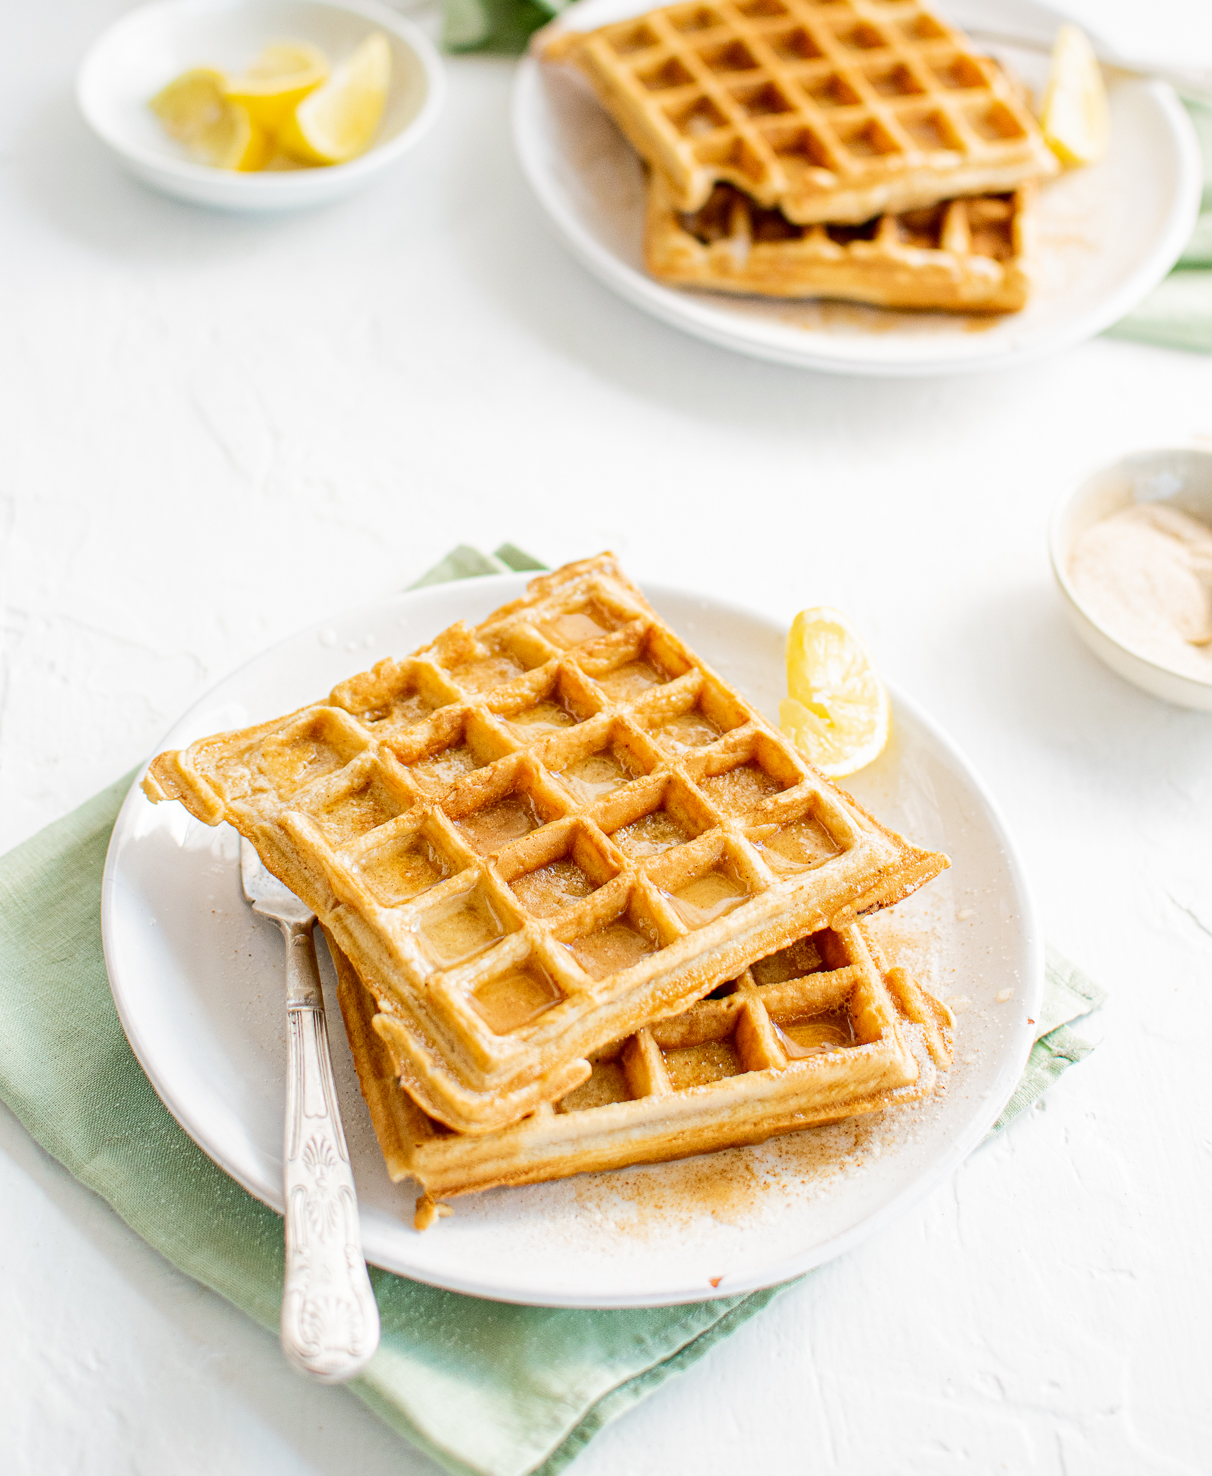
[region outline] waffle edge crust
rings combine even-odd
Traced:
[[[914,891],[948,865],[946,857],[910,846],[817,773],[786,740],[665,626],[608,553],[545,575],[473,629],[459,621],[409,658],[385,661],[337,686],[326,700],[255,727],[214,735],[155,759],[142,786],[152,801],[178,800],[204,824],[230,823],[255,846],[265,865],[313,910],[379,1003],[374,1025],[406,1090],[430,1116],[465,1134],[490,1132],[566,1095],[591,1075],[589,1054],[655,1020],[676,1014],[759,959],[824,926],[841,927]]]
[[[652,173],[646,183],[644,263],[656,279],[700,289],[788,298],[835,298],[889,308],[970,312],[1014,312],[1024,307],[1030,293],[1034,251],[1034,185],[1024,185],[1011,194],[954,200],[897,215],[884,215],[860,227],[796,226],[777,211],[765,211],[730,185],[717,185],[703,209],[690,216],[675,210],[666,180]]]
[[[951,1015],[895,961],[889,961],[859,925],[820,932],[743,972],[730,995],[699,1002],[677,1017],[651,1025],[595,1054],[592,1077],[554,1107],[545,1106],[515,1124],[481,1135],[453,1134],[422,1111],[399,1087],[391,1055],[372,1025],[377,1004],[343,954],[329,941],[338,977],[338,997],[364,1098],[392,1180],[413,1177],[429,1197],[450,1197],[491,1187],[542,1182],[586,1172],[657,1162],[766,1141],[770,1137],[906,1104],[934,1094],[951,1059]]]
[[[667,178],[674,207],[684,213],[701,209],[717,183],[729,183],[798,224],[857,223],[959,196],[1009,192],[1028,180],[1052,177],[1059,168],[1023,98],[995,61],[974,51],[968,39],[915,0],[697,0],[652,11],[587,32],[558,31],[539,44],[547,61],[575,63],[645,162]]]

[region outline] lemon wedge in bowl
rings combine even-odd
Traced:
[[[334,69],[327,81],[303,98],[285,118],[278,131],[278,142],[285,151],[304,162],[317,165],[339,164],[354,158],[368,149],[381,122],[390,82],[391,54],[388,40],[381,31],[368,36],[348,58]]]
[[[267,44],[257,58],[242,74],[229,78],[226,85],[226,94],[229,100],[245,108],[253,125],[268,131],[275,130],[303,98],[320,86],[328,76],[328,63],[323,51],[310,43],[293,39]]]
[[[224,74],[209,68],[196,68],[182,74],[169,83],[151,99],[149,105],[169,135],[185,145],[200,162],[216,167],[240,171],[254,171],[263,168],[271,153],[271,141],[264,131],[254,125],[247,111],[226,96]]]
[[[218,168],[242,172],[261,171],[265,166],[273,150],[272,137],[252,124],[246,109],[230,103],[223,116],[201,132],[193,142],[192,149],[201,161]]]
[[[890,727],[890,704],[865,643],[844,615],[828,606],[802,610],[791,626],[786,645],[788,696],[780,705],[780,726],[805,757],[827,776],[837,778],[853,774],[873,761],[887,744]]]
[[[1041,111],[1041,126],[1046,142],[1064,165],[1074,167],[1092,164],[1103,158],[1109,145],[1110,125],[1107,97],[1099,64],[1088,37],[1075,25],[1068,22],[1059,28],[1053,49],[1048,82]]]
[[[148,105],[159,119],[166,132],[176,140],[188,144],[205,128],[223,117],[226,107],[224,74],[214,69],[202,67],[188,70],[172,80],[151,99]]]

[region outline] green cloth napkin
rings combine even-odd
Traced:
[[[1201,212],[1193,235],[1173,271],[1139,306],[1110,330],[1113,335],[1193,351],[1212,352],[1212,108],[1190,101],[1183,101],[1197,133],[1203,158],[1204,182]]]
[[[572,0],[444,0],[442,40],[445,49],[457,52],[479,52],[512,55],[523,53],[533,32],[553,19]]]
[[[238,1186],[182,1131],[158,1098],[127,1045],[108,987],[100,933],[101,880],[110,833],[133,776],[128,775],[0,859],[0,1095],[38,1143],[105,1200],[139,1235],[181,1270],[225,1297],[268,1329],[277,1329],[284,1258],[282,1219]],[[564,1468],[600,1429],[765,1306],[782,1288],[673,1308],[597,1311],[520,1307],[445,1292],[372,1268],[382,1322],[382,1345],[366,1374],[348,1387],[388,1424],[457,1476],[552,1476]],[[1027,1071],[998,1129],[1090,1050],[1063,1026],[1102,1001],[1102,992],[1063,959],[1049,955],[1046,1003]],[[507,544],[491,557],[465,547],[456,550],[419,584],[541,565]]]

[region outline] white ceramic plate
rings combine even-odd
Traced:
[[[638,158],[594,97],[587,83],[564,67],[541,66],[532,56],[519,69],[513,108],[514,139],[524,172],[558,235],[596,276],[636,306],[697,337],[756,357],[808,368],[859,374],[925,375],[1007,367],[1034,359],[1092,337],[1123,317],[1171,269],[1189,238],[1199,208],[1203,171],[1191,123],[1171,90],[1161,83],[1124,79],[1111,85],[1112,143],[1108,157],[1098,166],[1064,175],[1041,192],[1039,284],[1026,310],[1002,317],[897,311],[813,300],[781,301],[673,288],[650,279],[642,265],[642,178]],[[561,15],[560,28],[586,30],[645,10],[645,0],[580,0]],[[1038,93],[1046,76],[1047,58],[1039,54],[991,45]],[[1001,0],[989,14],[1002,27],[1014,22],[1019,5]],[[1024,6],[1023,30],[1038,26],[1040,6]],[[979,9],[979,0],[967,0],[965,20]]]
[[[925,983],[958,1003],[957,1060],[946,1095],[923,1106],[678,1163],[585,1176],[551,1185],[492,1191],[455,1200],[455,1214],[421,1235],[411,1228],[416,1186],[391,1184],[382,1164],[339,1025],[333,1031],[337,1081],[359,1192],[366,1254],[375,1264],[434,1285],[501,1300],[568,1306],[658,1305],[728,1295],[784,1280],[840,1253],[940,1182],[984,1136],[1012,1091],[1029,1049],[1042,987],[1042,947],[1021,868],[995,807],[961,756],[914,705],[896,697],[894,737],[881,759],[852,783],[856,795],[886,821],[952,858],[953,869],[879,921],[912,955]],[[280,1210],[285,1055],[281,941],[277,928],[255,919],[241,897],[236,833],[199,825],[178,804],[151,805],[135,786],[121,811],[109,849],[103,895],[105,952],[114,996],[132,1046],[165,1104],[201,1147],[258,1198]],[[414,649],[455,619],[478,620],[523,589],[523,576],[496,576],[401,595],[298,635],[228,677],[179,721],[163,741],[166,747],[295,708],[386,655]],[[784,689],[783,630],[759,616],[683,591],[649,588],[655,606],[702,655],[770,715]]]
[[[420,141],[440,111],[444,88],[443,66],[431,42],[411,22],[373,0],[161,0],[124,15],[94,43],[81,65],[77,80],[77,101],[84,118],[129,173],[153,187],[190,202],[227,210],[257,213],[290,210],[330,202],[365,186]],[[210,167],[193,160],[183,146],[167,136],[148,106],[148,100],[183,70],[209,65],[237,74],[270,42],[286,37],[316,43],[335,66],[374,31],[385,33],[391,50],[391,80],[383,119],[370,149],[348,163],[323,168],[243,173]]]

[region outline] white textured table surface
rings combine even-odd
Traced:
[[[922,383],[832,380],[734,358],[644,319],[591,281],[549,237],[512,161],[506,123],[508,63],[455,60],[449,105],[433,137],[380,189],[327,212],[272,222],[219,217],[169,203],[122,179],[76,119],[69,91],[75,60],[123,3],[63,0],[9,16],[0,97],[4,248],[0,342],[0,849],[32,833],[141,760],[173,717],[234,665],[303,623],[409,582],[457,542],[515,541],[553,563],[611,545],[637,576],[711,588],[784,618],[808,603],[841,604],[870,637],[884,669],[952,730],[1000,799],[1032,869],[1050,938],[1112,990],[1098,1052],[898,1226],[819,1272],[604,1434],[576,1464],[577,1476],[733,1473],[739,1463],[852,1476],[956,1472],[1205,1473],[1211,1470],[1208,1041],[1212,1035],[1211,718],[1163,707],[1102,670],[1068,632],[1045,562],[1045,517],[1068,478],[1135,446],[1212,440],[1212,359],[1099,340],[1035,370]],[[286,1369],[273,1339],[164,1263],[0,1113],[0,1467],[6,1474],[380,1476],[434,1471],[343,1391],[309,1386]],[[1212,62],[1212,14],[1200,0],[1086,2],[1122,44]]]

